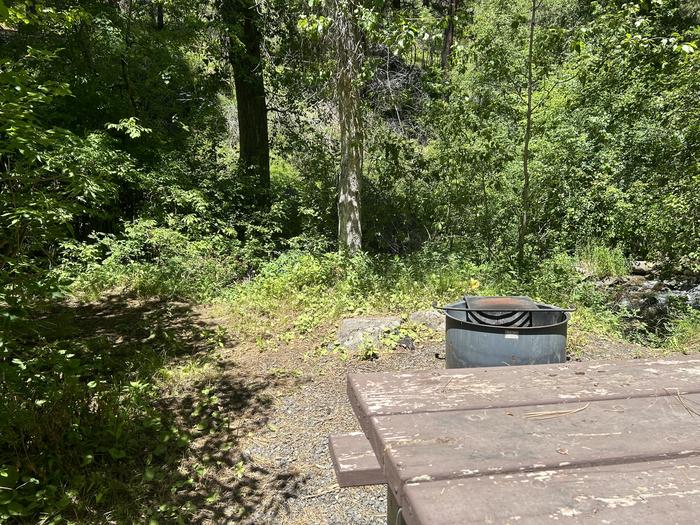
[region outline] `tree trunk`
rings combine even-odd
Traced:
[[[266,96],[263,73],[264,66],[261,53],[262,37],[259,25],[260,17],[254,0],[223,0],[221,6],[223,19],[232,34],[236,35],[241,42],[229,40],[229,60],[233,69],[238,119],[239,137],[239,168],[242,174],[255,180],[258,189],[255,200],[259,208],[269,207],[270,194],[269,140],[267,116]]]
[[[339,248],[352,255],[362,249],[362,239],[360,215],[360,187],[363,164],[363,127],[359,92],[355,83],[361,59],[357,24],[354,18],[352,0],[335,0],[336,47],[338,62],[338,81],[337,88],[341,154],[338,184],[338,236]]]
[[[448,24],[444,32],[443,39],[443,47],[441,53],[441,67],[446,71],[449,65],[449,61],[454,39],[454,29],[456,12],[458,4],[458,0],[450,0],[448,11]]]
[[[131,45],[132,4],[132,0],[127,0],[124,6],[125,18],[126,16],[124,31],[124,52],[121,54],[120,61],[122,77],[126,90],[132,116],[136,116],[136,104],[134,91],[129,72],[129,57]]]
[[[529,223],[530,186],[529,163],[529,147],[532,131],[532,115],[533,111],[532,98],[534,89],[533,82],[533,58],[534,36],[536,24],[536,13],[538,6],[538,0],[532,0],[531,5],[531,12],[529,28],[529,34],[527,68],[527,95],[526,124],[523,151],[523,183],[521,195],[521,211],[518,235],[517,256],[518,265],[522,268],[524,263],[526,236]]]
[[[164,10],[162,2],[158,2],[155,7],[156,7],[156,28],[161,31],[164,27]]]

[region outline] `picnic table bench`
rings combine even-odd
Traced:
[[[340,484],[387,484],[391,498],[388,506],[399,505],[401,517],[408,525],[452,525],[474,523],[631,523],[636,521],[659,523],[699,523],[700,496],[700,357],[684,357],[669,359],[572,363],[554,365],[348,374],[348,395],[363,432],[347,437],[333,436],[331,446]]]

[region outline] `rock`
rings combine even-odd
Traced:
[[[654,272],[656,268],[656,264],[652,262],[648,261],[639,260],[631,262],[631,270],[632,274],[637,275],[648,275]]]
[[[613,309],[626,309],[631,315],[626,322],[642,328],[658,333],[663,332],[666,328],[668,319],[673,310],[674,306],[685,303],[694,308],[700,309],[700,285],[694,285],[692,281],[679,278],[674,278],[663,281],[653,279],[648,276],[638,274],[605,279],[595,283],[598,289],[605,292],[609,298],[609,303]]]
[[[408,336],[403,336],[397,343],[397,348],[402,348],[406,350],[413,351],[416,349],[414,340],[412,338]]]
[[[445,317],[444,313],[436,310],[423,310],[421,311],[417,311],[410,314],[408,320],[411,322],[424,325],[436,331],[445,331]]]
[[[700,309],[700,284],[686,292],[686,295],[688,302],[693,308]]]
[[[378,345],[383,334],[399,327],[401,323],[401,319],[397,317],[356,317],[342,320],[337,332],[337,339],[340,345],[350,350],[356,350],[366,340]]]

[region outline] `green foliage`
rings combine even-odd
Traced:
[[[143,296],[156,296],[195,300],[206,300],[215,297],[222,289],[242,276],[247,267],[241,261],[238,241],[221,235],[198,239],[192,239],[182,233],[172,229],[158,226],[154,221],[144,219],[125,225],[123,234],[118,238],[112,235],[95,236],[95,243],[86,244],[73,242],[63,244],[64,260],[54,273],[61,281],[68,283],[77,294],[95,298],[105,291],[114,288],[122,288]]]
[[[206,464],[200,460],[182,476],[177,458],[192,435],[221,427],[217,393],[202,384],[195,389],[190,425],[186,430],[160,405],[167,391],[185,377],[204,382],[211,368],[195,359],[173,362],[202,344],[209,352],[224,345],[225,332],[180,333],[144,322],[146,333],[123,345],[118,338],[49,336],[41,325],[47,302],[61,308],[60,298],[99,299],[117,290],[132,296],[213,302],[233,316],[237,330],[264,351],[301,339],[312,351],[339,317],[376,313],[404,314],[469,293],[529,295],[547,303],[576,306],[571,327],[615,337],[636,337],[673,349],[697,347],[698,313],[676,304],[660,333],[630,332],[631,320],[610,311],[588,280],[626,274],[630,258],[654,259],[696,270],[700,265],[700,104],[700,23],[696,9],[678,0],[539,3],[533,50],[533,116],[530,155],[531,192],[526,265],[514,265],[523,182],[522,159],[526,108],[529,2],[493,0],[460,3],[449,67],[444,71],[439,60],[447,18],[441,2],[355,2],[365,55],[359,81],[364,107],[363,254],[349,259],[333,252],[337,231],[336,185],[339,136],[334,99],[336,66],[329,39],[333,23],[323,2],[259,2],[266,51],[264,68],[272,143],[270,208],[259,209],[256,181],[237,168],[239,135],[228,43],[240,52],[241,26],[223,27],[213,4],[175,0],[160,2],[69,2],[0,1],[0,522],[82,521],[186,522],[197,505],[213,504],[222,494],[208,492],[203,503],[161,496],[163,492],[181,495],[203,480]],[[360,356],[373,359],[405,337],[428,337],[406,323],[375,345],[362,346]],[[248,466],[239,461],[235,476],[245,478]],[[156,6],[163,7],[164,26],[157,21]]]
[[[459,258],[438,253],[425,252],[406,258],[361,255],[350,259],[334,253],[318,255],[299,253],[287,253],[273,262],[263,265],[255,278],[224,291],[220,300],[227,310],[240,318],[239,330],[249,335],[264,334],[282,318],[294,337],[300,337],[321,325],[345,315],[358,315],[370,312],[406,312],[412,309],[429,308],[433,300],[443,301],[480,287],[476,279],[481,269],[477,266]]]
[[[627,275],[630,270],[630,264],[620,248],[610,248],[597,244],[589,244],[577,251],[577,257],[579,266],[583,273],[598,279]]]
[[[192,500],[175,495],[180,490],[196,491],[202,480],[191,466],[181,464],[191,442],[203,432],[216,432],[229,426],[218,411],[221,401],[211,387],[199,386],[211,368],[207,354],[194,355],[197,350],[211,351],[222,345],[227,336],[223,329],[216,330],[195,324],[186,307],[122,301],[116,299],[79,307],[66,304],[33,313],[42,320],[28,322],[18,330],[12,344],[3,347],[0,368],[2,391],[0,407],[0,523],[63,523],[66,519],[92,523],[103,522],[107,515],[120,522],[146,522],[151,518],[171,523],[185,523],[196,507]],[[191,405],[180,406],[168,393],[182,383],[189,385]]]
[[[683,308],[675,312],[671,319],[670,324],[667,328],[669,332],[665,344],[668,348],[686,353],[690,353],[700,350],[700,313],[696,310],[692,310]]]

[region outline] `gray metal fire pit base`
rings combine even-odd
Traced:
[[[560,310],[550,305],[533,303],[537,310],[531,312],[531,324],[527,326],[502,326],[482,324],[470,321],[466,310],[452,310],[448,308],[466,309],[466,300],[446,306],[446,368],[461,368],[560,363],[566,361],[567,324],[570,317],[569,312]]]

